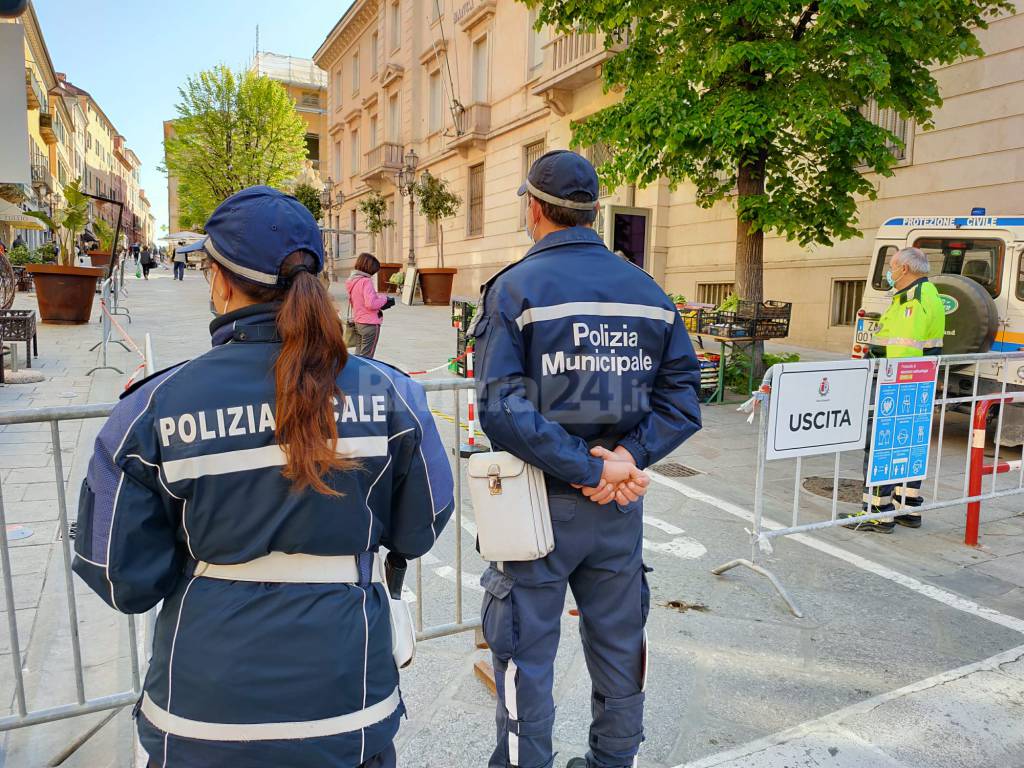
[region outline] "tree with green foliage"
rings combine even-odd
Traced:
[[[315,220],[319,221],[322,214],[322,209],[319,192],[311,185],[307,183],[300,183],[295,188],[293,194],[310,212]]]
[[[420,210],[430,225],[436,228],[438,247],[438,267],[444,268],[443,237],[442,219],[454,216],[460,208],[462,201],[458,195],[450,191],[447,181],[426,171],[416,185],[414,191]]]
[[[813,0],[523,0],[538,11],[538,24],[606,34],[606,44],[624,48],[603,67],[605,88],[622,88],[621,101],[574,127],[574,141],[581,145],[604,142],[613,156],[600,170],[608,183],[648,185],[663,177],[674,187],[686,178],[695,183],[697,203],[705,208],[729,197],[737,212],[735,281],[738,294],[747,300],[762,300],[763,232],[774,231],[805,246],[857,236],[857,198],[875,199],[876,191],[868,172],[892,176],[898,137],[867,119],[861,111],[871,102],[929,129],[933,110],[943,103],[931,67],[983,53],[975,33],[994,17],[1014,10],[1005,0]]]
[[[45,223],[59,244],[59,263],[63,266],[73,266],[75,262],[75,245],[79,233],[83,231],[88,217],[88,203],[89,199],[81,189],[81,177],[63,186],[64,203],[54,208],[52,215],[39,211],[30,211],[25,213]]]
[[[300,173],[307,153],[305,140],[306,128],[283,84],[249,71],[237,73],[222,64],[188,78],[179,95],[172,135],[165,139],[164,170],[177,177],[181,226],[187,229],[200,229],[216,206],[232,194],[254,185],[280,187]]]
[[[388,217],[387,202],[383,196],[377,191],[373,191],[358,202],[358,209],[364,216],[366,229],[370,232],[373,239],[373,249],[376,253],[378,235],[386,229],[394,225],[395,221]]]

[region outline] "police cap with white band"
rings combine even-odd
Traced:
[[[287,282],[280,277],[281,266],[292,253],[303,250],[315,259],[315,267],[307,270],[315,275],[323,269],[324,257],[322,238],[318,225],[307,208],[294,197],[266,186],[253,186],[234,194],[218,206],[204,226],[208,236],[202,243],[202,250],[222,267],[243,278],[259,284],[272,286]]]
[[[529,170],[527,180],[520,187],[517,194],[521,196],[528,193],[535,198],[550,204],[575,210],[592,211],[599,198],[599,182],[597,174],[591,163],[577,153],[567,150],[553,150],[546,153],[536,160]],[[589,199],[585,201],[572,200],[571,196],[575,193],[584,193]]]

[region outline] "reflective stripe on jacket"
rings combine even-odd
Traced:
[[[945,308],[934,285],[926,279],[922,278],[894,295],[891,304],[880,319],[878,328],[871,341],[871,357],[894,358],[941,354],[945,329]]]
[[[173,768],[251,767],[352,768],[390,746],[403,711],[391,646],[389,601],[383,585],[371,583],[368,554],[383,547],[414,558],[428,552],[453,510],[453,482],[449,463],[420,385],[396,370],[371,360],[351,356],[337,380],[343,397],[336,407],[338,450],[358,461],[358,467],[326,477],[341,498],[294,490],[281,471],[285,456],[275,439],[275,390],[273,366],[280,350],[272,305],[239,310],[214,321],[214,348],[197,359],[151,377],[117,404],[98,437],[80,498],[74,570],[110,605],[126,613],[143,613],[162,600],[145,687],[147,705],[137,719],[143,745],[158,764]],[[367,566],[361,583],[260,583],[194,576],[195,563],[243,564],[272,552],[356,556]]]

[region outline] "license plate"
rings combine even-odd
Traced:
[[[855,336],[855,343],[860,344],[870,344],[873,337],[879,327],[879,323],[873,319],[865,318],[858,318],[856,325]]]

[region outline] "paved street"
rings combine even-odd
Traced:
[[[962,545],[963,509],[933,513],[919,532],[899,528],[893,536],[868,536],[842,530],[778,541],[771,566],[808,615],[795,620],[761,577],[740,569],[715,578],[709,568],[736,557],[748,557],[756,428],[730,406],[704,408],[705,429],[671,459],[698,472],[682,479],[656,476],[645,510],[645,559],[652,568],[651,655],[645,744],[639,760],[644,768],[738,766],[1024,767],[1024,568],[1024,522],[1018,502],[984,503],[981,548],[971,551]],[[31,707],[74,701],[56,519],[56,493],[47,426],[3,427],[0,443],[4,503],[9,523],[31,529],[31,535],[12,544],[16,609]],[[423,643],[402,687],[411,715],[398,736],[402,766],[485,766],[493,731],[493,698],[472,672],[474,662],[487,658],[468,634]],[[38,368],[49,378],[41,384],[0,387],[0,409],[110,401],[122,387],[125,377],[105,370],[86,377],[98,354],[87,350],[99,337],[99,325],[76,327],[41,326]],[[206,285],[193,271],[179,284],[159,270],[147,284],[129,277],[130,334],[139,344],[147,331],[153,336],[158,368],[208,348]],[[422,589],[411,576],[409,598],[421,601],[428,626],[454,621],[456,537],[461,537],[466,617],[477,615],[483,566],[473,547],[472,509],[465,498],[463,527],[450,526],[422,565]],[[129,688],[126,623],[79,584],[79,606],[88,697]],[[399,307],[388,312],[378,357],[406,369],[435,368],[455,352],[447,308]],[[556,677],[558,765],[585,750],[590,687],[573,617],[566,611]],[[0,743],[0,766],[45,766],[106,718],[99,714],[7,734]],[[127,766],[133,752],[131,721],[123,710],[63,762],[63,766]],[[79,485],[99,421],[62,426],[63,459],[72,519]],[[767,516],[789,520],[793,475],[771,468],[767,485]],[[9,711],[14,697],[6,622],[0,630],[0,706]],[[453,434],[450,393],[431,396],[445,439]],[[110,363],[130,372],[139,362],[137,355],[111,346]],[[966,421],[950,418],[948,451],[964,445]],[[804,462],[804,475],[832,475],[830,460]],[[801,514],[822,514],[825,502],[804,492]],[[857,478],[860,458],[851,454],[841,467],[843,477]],[[951,463],[941,482],[957,486],[962,480]],[[34,307],[34,297],[19,295],[17,306]]]

